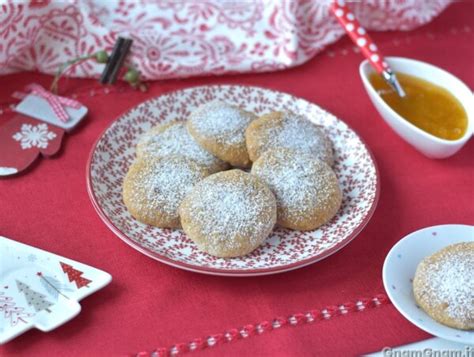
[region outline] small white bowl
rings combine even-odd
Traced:
[[[366,90],[372,102],[380,114],[389,126],[400,136],[406,141],[429,158],[434,158],[439,159],[448,157],[454,154],[470,139],[473,134],[474,128],[474,99],[472,91],[459,79],[446,71],[424,62],[400,57],[386,57],[386,60],[394,72],[399,72],[415,76],[433,83],[444,88],[454,95],[460,102],[463,106],[468,116],[468,126],[464,135],[460,138],[456,140],[445,140],[432,135],[415,126],[395,112],[380,96],[373,87],[369,81],[369,75],[374,72],[369,62],[366,60],[362,62],[359,68],[360,75]]]
[[[421,260],[427,256],[431,255],[449,245],[461,242],[474,241],[474,226],[464,225],[440,225],[422,229],[408,235],[394,245],[386,257],[383,268],[383,281],[386,292],[394,305],[403,316],[419,328],[431,334],[444,339],[469,344],[474,344],[474,331],[465,331],[449,327],[439,323],[426,314],[416,303],[413,292],[412,283],[416,269]]]

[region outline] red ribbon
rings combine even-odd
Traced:
[[[30,94],[35,95],[42,98],[46,100],[52,109],[54,113],[59,120],[63,122],[67,122],[69,120],[69,116],[64,108],[65,106],[74,108],[78,109],[82,106],[81,103],[69,98],[56,95],[46,90],[42,86],[33,83],[28,85],[25,89]],[[16,98],[23,99],[29,94],[20,92],[16,92],[12,94]]]

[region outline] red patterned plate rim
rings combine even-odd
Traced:
[[[102,132],[95,142],[89,154],[86,170],[86,181],[88,194],[94,208],[99,216],[110,230],[123,241],[134,249],[147,256],[168,265],[185,270],[210,275],[243,277],[269,275],[286,272],[307,266],[311,264],[319,261],[335,253],[344,247],[354,239],[363,229],[371,219],[378,203],[380,192],[380,180],[378,167],[376,163],[374,155],[365,142],[347,123],[338,118],[337,119],[345,124],[349,130],[353,132],[364,147],[368,154],[373,165],[375,176],[375,189],[374,198],[364,218],[354,230],[343,240],[323,252],[302,260],[288,264],[270,268],[240,269],[221,269],[190,264],[172,259],[157,253],[135,242],[124,232],[115,225],[104,211],[100,205],[92,187],[91,165],[94,153],[100,141],[111,127],[121,118],[132,112],[135,108],[157,97],[153,97],[146,100],[125,111],[116,117]],[[288,93],[268,88],[255,86],[219,84],[215,85],[193,86],[182,89],[165,92],[158,96],[166,95],[192,89],[196,90],[212,87],[246,87],[250,89],[258,89],[272,92],[303,100],[311,104],[315,104],[302,98],[296,97]]]

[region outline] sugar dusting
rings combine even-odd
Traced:
[[[189,119],[197,132],[204,137],[216,139],[219,143],[234,144],[245,142],[245,131],[252,120],[256,118],[254,114],[240,110],[238,107],[232,106],[223,102],[216,100],[205,104],[196,109],[191,115]]]
[[[474,242],[469,243],[463,243],[449,246],[454,249],[442,250],[436,260],[430,259],[425,260],[423,269],[421,269],[419,279],[424,282],[423,289],[430,298],[432,306],[442,305],[443,304],[447,305],[445,311],[447,315],[454,319],[463,321],[474,328]],[[456,249],[462,245],[463,249]]]
[[[156,160],[151,160],[146,163],[136,175],[132,192],[132,200],[136,208],[144,211],[155,212],[158,210],[172,216],[177,216],[177,210],[182,200],[195,184],[204,178],[203,171],[196,165],[186,159],[171,156]]]
[[[292,113],[285,112],[281,125],[270,127],[267,139],[267,149],[282,147],[312,154],[317,158],[326,162],[332,166],[333,160],[333,155],[331,141],[321,129],[303,116]]]
[[[260,157],[252,169],[252,173],[263,179],[274,193],[277,199],[278,211],[294,221],[299,221],[306,216],[308,211],[312,211],[316,206],[322,211],[329,211],[333,205],[335,191],[334,182],[338,180],[328,165],[308,154],[298,153],[296,151],[285,149],[278,149],[269,151]]]
[[[224,162],[211,154],[201,147],[192,137],[187,131],[185,122],[177,122],[160,132],[158,127],[154,128],[142,136],[137,147],[137,152],[139,155],[149,155],[157,157],[162,157],[172,155],[178,155],[188,158],[205,167],[210,168],[212,172],[216,166],[223,166]]]
[[[199,223],[202,235],[208,236],[214,243],[229,249],[235,249],[240,242],[238,238],[245,236],[252,245],[258,244],[255,239],[261,239],[261,232],[270,231],[273,227],[275,221],[269,220],[271,209],[275,204],[272,196],[249,182],[249,174],[234,176],[232,180],[223,180],[217,175],[210,176],[198,184],[192,192],[192,199],[188,208],[194,218]]]

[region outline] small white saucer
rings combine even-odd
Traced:
[[[474,241],[474,225],[442,225],[425,228],[411,233],[395,244],[386,257],[383,268],[383,280],[385,289],[390,299],[394,305],[404,317],[421,329],[435,336],[456,342],[460,342],[474,345],[474,331],[465,331],[448,327],[437,322],[429,316],[416,304],[412,288],[412,281],[417,267],[421,260],[449,245],[461,242]]]

